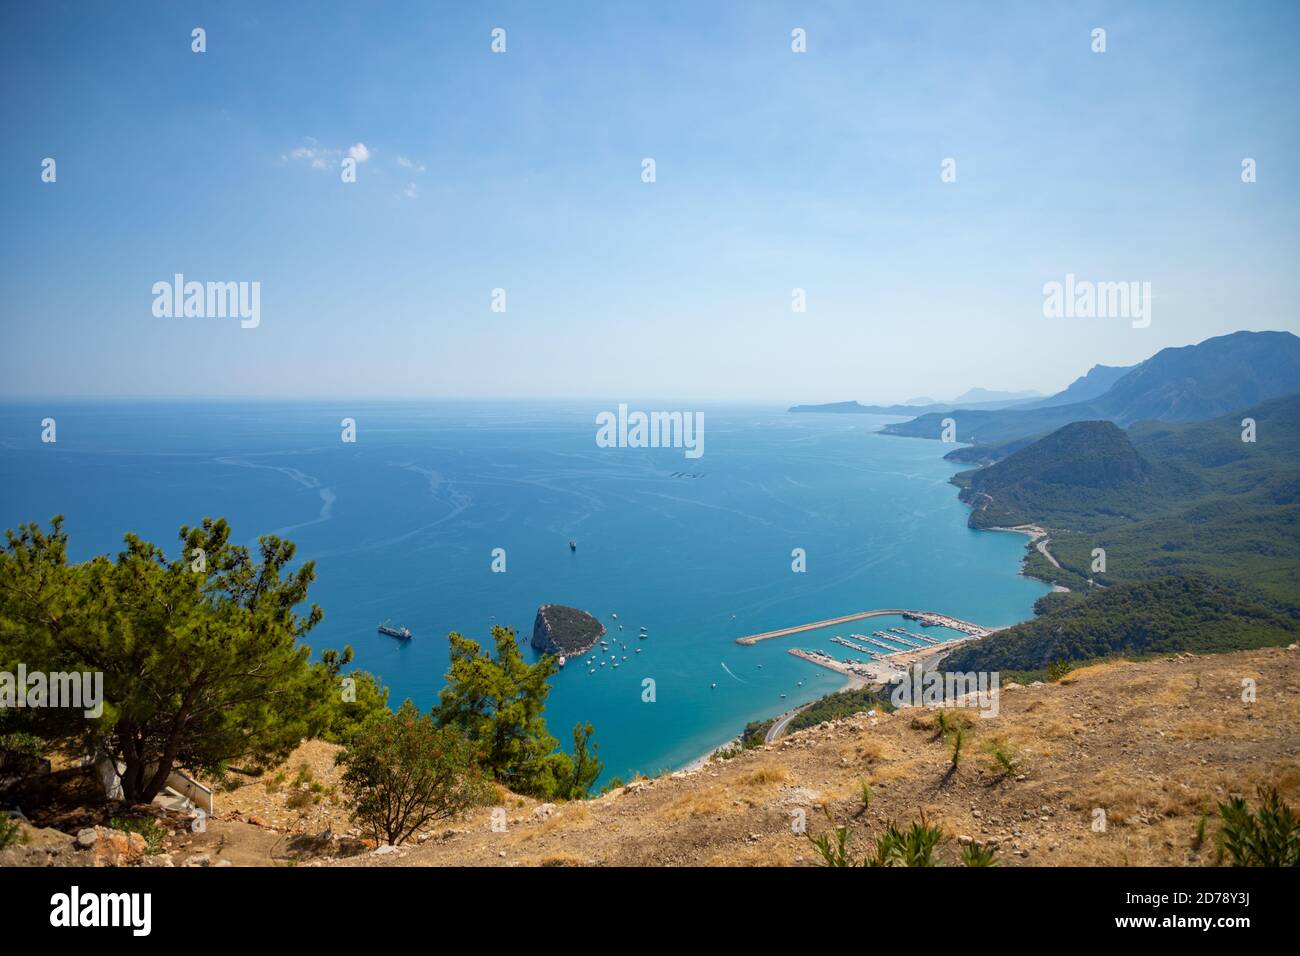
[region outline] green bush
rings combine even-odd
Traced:
[[[344,769],[342,781],[354,819],[378,841],[398,846],[429,823],[453,816],[473,806],[487,804],[494,798],[494,789],[482,775],[476,763],[473,746],[457,728],[438,726],[430,715],[422,714],[408,699],[397,713],[377,713],[359,729],[335,759]]]
[[[14,732],[0,735],[0,772],[23,772],[32,768],[40,763],[43,752],[43,744],[39,738],[27,732]]]
[[[1253,812],[1243,798],[1233,798],[1227,803],[1218,806],[1221,823],[1220,837],[1224,851],[1231,857],[1233,866],[1250,867],[1300,867],[1300,824],[1291,808],[1281,800],[1277,790],[1260,786],[1258,793],[1261,807]]]
[[[884,833],[876,837],[873,853],[856,862],[850,852],[851,835],[848,826],[833,826],[830,831],[816,836],[805,834],[826,865],[832,867],[890,867],[894,866],[913,867],[935,867],[933,851],[943,837],[942,828],[929,826],[922,815],[921,821],[912,823],[907,829],[901,829],[893,822],[888,823]]]
[[[901,830],[892,821],[887,825],[886,832],[876,839],[875,854],[864,861],[865,865],[875,867],[900,866],[909,867],[934,867],[933,851],[943,836],[941,828],[927,825],[923,816],[919,822],[915,822],[906,830]]]
[[[142,836],[146,843],[146,855],[155,855],[161,852],[163,842],[168,834],[168,830],[152,817],[130,819],[119,817],[114,817],[109,822],[109,828],[130,833],[136,833]]]
[[[961,849],[961,859],[963,864],[968,867],[990,867],[996,865],[995,861],[996,851],[990,847],[975,843],[969,843]]]
[[[6,849],[18,842],[22,831],[18,818],[11,817],[6,813],[0,812],[0,850]]]

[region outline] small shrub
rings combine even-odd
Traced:
[[[987,749],[995,764],[1002,772],[1004,776],[1017,775],[1021,772],[1023,764],[1018,754],[1007,745],[999,741],[994,740],[987,743]]]
[[[1057,661],[1049,664],[1047,668],[1047,674],[1048,682],[1056,683],[1066,676],[1072,668],[1072,664],[1067,661]]]
[[[848,852],[849,840],[849,830],[847,826],[837,826],[833,828],[834,840],[827,832],[815,837],[810,834],[806,835],[828,867],[848,867],[856,865],[851,859]]]
[[[933,851],[944,835],[941,828],[928,826],[923,814],[921,820],[913,823],[907,830],[901,830],[893,821],[888,824],[884,833],[876,839],[874,854],[865,859],[863,865],[873,867],[931,867],[936,865],[933,858]]]
[[[347,746],[335,759],[344,769],[342,785],[347,794],[354,818],[378,840],[397,846],[425,826],[491,800],[493,789],[475,763],[473,745],[457,728],[437,726],[430,715],[423,714],[408,700],[397,713],[388,712],[374,715],[352,735]]]
[[[133,819],[114,817],[109,821],[109,828],[130,833],[136,833],[143,837],[146,843],[146,855],[155,855],[161,852],[163,843],[169,832],[152,817]]]
[[[1300,824],[1291,808],[1281,799],[1276,789],[1259,787],[1260,808],[1253,812],[1243,798],[1234,798],[1218,807],[1221,820],[1221,845],[1234,866],[1293,867],[1300,866]]]
[[[1208,814],[1202,813],[1199,818],[1194,833],[1192,848],[1195,851],[1199,851],[1204,844],[1207,830],[1208,820]]]
[[[0,734],[0,773],[25,773],[33,770],[40,765],[43,751],[43,744],[40,738],[26,732],[15,732],[7,734]]]
[[[6,813],[0,811],[0,850],[6,849],[18,842],[22,832],[21,826],[18,819],[10,816]]]
[[[996,865],[995,861],[996,851],[990,847],[973,842],[963,847],[960,854],[963,865],[970,867],[990,867]]]

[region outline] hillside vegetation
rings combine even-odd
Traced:
[[[1258,598],[1202,575],[1188,575],[1114,586],[1091,594],[1084,599],[1065,599],[1050,603],[1042,616],[955,650],[945,661],[945,669],[961,671],[1005,670],[1035,674],[1056,663],[1114,657],[1133,657],[1180,652],[1218,652],[1292,643],[1300,638],[1300,621]]]
[[[1063,568],[1045,571],[1048,577],[1071,587],[1144,580],[1164,575],[1201,572],[1300,608],[1300,393],[1207,422],[1182,424],[1141,423],[1125,433],[1107,423],[1077,423],[982,469],[953,476],[973,509],[970,525],[983,528],[1035,523],[1051,530],[1051,550]],[[1246,416],[1256,421],[1256,442],[1243,442],[1241,422]],[[1105,572],[1092,570],[1095,548],[1105,549]]]
[[[1200,424],[1141,423],[1124,432],[1109,423],[1076,423],[1010,454],[1005,460],[953,477],[973,509],[970,524],[982,528],[1035,524],[1046,529],[1057,568],[1035,551],[1027,562],[1026,571],[1082,593],[1039,601],[1039,616],[955,653],[948,662],[955,668],[1036,671],[1053,663],[1112,656],[1185,651],[1219,651],[1295,641],[1300,617],[1300,395],[1294,395]],[[1242,418],[1255,419],[1256,441],[1242,441]]]

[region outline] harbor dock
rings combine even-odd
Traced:
[[[906,609],[876,609],[820,621],[773,630],[737,638],[736,643],[742,645],[752,645],[764,641],[783,637],[812,630],[839,625],[878,616],[897,616],[918,622],[923,626],[942,626],[961,632],[973,637],[982,637],[990,633],[989,629],[973,623],[935,612]]]

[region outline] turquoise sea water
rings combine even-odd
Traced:
[[[627,661],[595,672],[574,661],[556,676],[546,716],[566,748],[575,721],[594,722],[606,777],[674,768],[734,736],[745,725],[841,687],[841,677],[788,655],[791,647],[822,649],[840,658],[858,655],[828,639],[907,623],[882,617],[741,648],[736,636],[882,607],[917,607],[1000,627],[1026,618],[1046,586],[1018,575],[1024,537],[968,530],[941,443],[874,434],[886,418],[789,414],[777,408],[705,406],[705,455],[688,461],[681,450],[597,448],[595,416],[612,405],[492,403],[46,403],[0,405],[0,525],[66,516],[74,560],[119,549],[123,532],[131,529],[178,554],[177,529],[207,516],[225,516],[244,544],[269,531],[291,538],[319,570],[311,595],[326,617],[309,639],[314,648],[352,644],[358,666],[375,673],[391,688],[394,705],[408,696],[425,708],[434,701],[447,665],[446,634],[454,630],[485,640],[493,621],[513,625],[526,645],[539,604],[564,603],[588,609],[628,644]],[[384,619],[410,627],[416,636],[405,644],[375,633]],[[41,419],[57,420],[57,443],[41,444]],[[342,443],[340,420],[357,420],[357,443]],[[507,572],[491,572],[493,548],[505,548]],[[794,547],[807,554],[806,573],[791,571]],[[643,703],[643,679],[655,680],[656,701]]]

